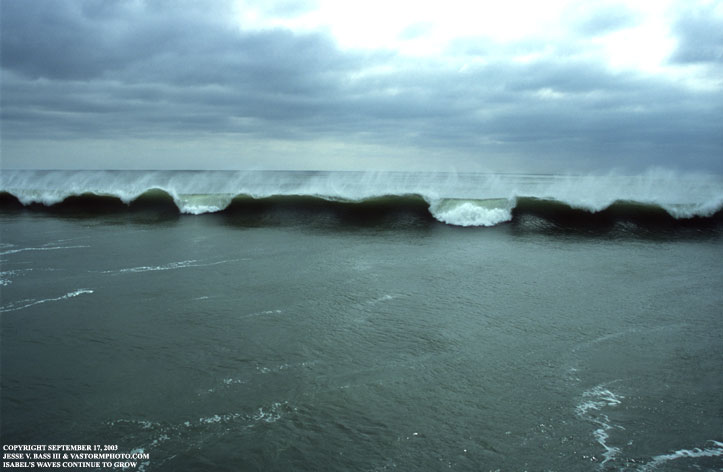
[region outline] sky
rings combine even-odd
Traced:
[[[723,1],[697,0],[488,1],[326,0],[195,1],[177,0],[1,0],[0,5],[0,168],[91,169],[190,169],[411,170],[517,172],[592,172],[660,168],[723,173]]]

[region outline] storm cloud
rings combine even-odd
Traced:
[[[339,169],[396,168],[540,171],[591,170],[660,166],[721,172],[723,168],[723,20],[711,7],[678,8],[670,24],[676,47],[655,71],[611,66],[590,52],[597,38],[637,26],[641,18],[621,7],[608,6],[576,12],[564,20],[570,25],[561,39],[532,37],[503,41],[483,36],[462,36],[447,44],[441,54],[414,56],[389,48],[343,48],[328,30],[279,27],[251,28],[234,19],[242,5],[208,2],[10,0],[2,1],[2,166],[8,168],[125,168],[320,168]],[[310,7],[307,3],[268,3],[267,14],[294,16]],[[425,36],[425,24],[405,29],[406,37]]]

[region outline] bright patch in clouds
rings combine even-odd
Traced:
[[[661,67],[673,52],[676,46],[676,41],[672,34],[670,20],[671,2],[638,2],[637,6],[633,4],[634,11],[638,16],[640,22],[632,27],[619,29],[599,38],[595,41],[608,64],[616,69],[635,68],[648,72],[661,72]]]
[[[539,34],[556,22],[555,9],[564,7],[568,0],[543,2],[518,1],[496,2],[474,2],[454,0],[444,2],[434,1],[404,1],[371,0],[363,2],[322,1],[315,13],[321,26],[328,28],[342,48],[392,48],[409,54],[435,54],[441,52],[451,40],[462,37],[484,37],[499,41],[509,41]]]
[[[286,28],[294,30],[328,30],[343,49],[392,49],[419,54],[440,52],[451,40],[461,37],[484,37],[499,41],[509,41],[537,35],[554,26],[558,21],[558,14],[571,1],[567,0],[551,0],[544,3],[526,0],[510,0],[506,2],[472,2],[459,0],[437,1],[404,1],[372,0],[351,2],[334,0],[319,0],[313,9],[300,11],[296,16],[274,16],[275,10],[264,9],[263,2],[240,1],[237,7],[242,28]],[[429,48],[418,48],[417,44],[423,44]]]
[[[268,8],[268,2],[242,1],[237,3],[238,19],[241,29],[248,30],[283,28],[298,32],[321,31],[328,32],[340,48],[347,50],[392,50],[404,56],[430,57],[443,56],[447,60],[452,59],[451,45],[456,41],[487,41],[497,46],[506,59],[518,62],[534,62],[568,47],[571,42],[585,47],[585,55],[595,60],[601,60],[614,69],[637,69],[649,73],[662,72],[662,66],[677,46],[670,30],[670,20],[677,6],[690,4],[668,0],[632,0],[620,3],[597,1],[581,3],[569,0],[551,0],[544,2],[525,0],[510,0],[503,2],[471,2],[464,0],[431,1],[379,0],[356,1],[320,0],[289,15],[282,6]],[[608,25],[608,29],[592,35],[581,34],[579,30],[582,23],[606,14],[614,18],[616,14],[633,16],[631,22]],[[525,43],[526,50],[512,54],[504,47]],[[460,67],[470,60],[460,58]],[[486,54],[497,54],[493,49]]]

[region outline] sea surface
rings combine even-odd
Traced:
[[[113,445],[120,452],[141,452],[149,456],[128,470],[163,471],[387,471],[653,471],[723,471],[723,179],[719,176],[685,175],[659,170],[635,176],[612,175],[584,176],[344,172],[2,171],[0,178],[0,430],[3,445]]]

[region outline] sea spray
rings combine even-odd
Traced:
[[[562,204],[559,208],[577,209],[590,213],[600,213],[622,203],[646,206],[662,209],[673,219],[716,216],[723,207],[723,178],[711,175],[679,174],[671,171],[655,170],[635,176],[601,175],[455,174],[402,172],[319,172],[245,171],[46,171],[8,170],[0,174],[0,193],[12,195],[23,205],[54,206],[75,199],[111,198],[132,206],[145,199],[166,199],[175,206],[177,212],[195,215],[225,211],[240,197],[262,200],[278,197],[295,197],[335,203],[360,204],[384,197],[399,197],[399,201],[415,196],[427,202],[430,214],[440,222],[460,226],[493,226],[513,219],[516,205],[521,198]],[[106,203],[94,201],[94,208]]]

